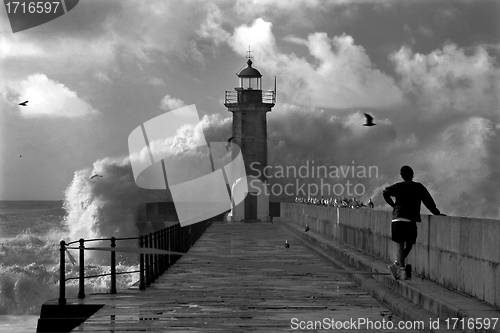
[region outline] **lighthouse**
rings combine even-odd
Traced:
[[[236,75],[239,79],[239,86],[230,91],[225,92],[225,105],[233,115],[232,130],[232,142],[239,146],[243,157],[247,178],[239,180],[239,184],[232,184],[232,191],[236,190],[244,180],[246,184],[246,195],[244,201],[240,203],[232,203],[231,216],[231,221],[248,222],[269,221],[269,191],[267,187],[267,180],[263,170],[267,165],[267,123],[266,114],[272,110],[276,101],[276,90],[262,91],[262,75],[253,65],[249,51],[247,66]]]

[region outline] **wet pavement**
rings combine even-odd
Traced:
[[[135,288],[120,291],[115,295],[103,294],[90,296],[85,302],[106,303],[104,307],[72,332],[289,332],[326,332],[330,331],[345,332],[421,332],[413,329],[417,323],[402,320],[366,292],[359,288],[344,274],[299,273],[285,270],[248,267],[187,257],[182,258],[161,277],[143,292]],[[331,266],[295,241],[288,238],[290,245],[288,249],[284,247],[286,236],[280,228],[270,223],[243,224],[239,223],[215,222],[188,252],[194,254],[200,254],[270,263],[294,265],[315,265],[326,268]]]

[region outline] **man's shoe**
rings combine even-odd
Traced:
[[[388,265],[388,268],[391,274],[395,280],[398,280],[398,273],[399,265],[397,263],[393,263],[395,264]]]
[[[411,276],[412,266],[408,264],[405,267],[406,275],[406,279],[409,280],[411,279]]]

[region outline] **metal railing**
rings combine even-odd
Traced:
[[[116,275],[123,274],[139,273],[139,289],[143,290],[158,278],[181,257],[181,255],[169,254],[145,254],[138,251],[139,255],[139,270],[116,273],[116,251],[110,251],[111,255],[110,262],[110,273],[85,276],[85,251],[94,249],[85,247],[85,243],[99,241],[110,241],[112,248],[116,247],[116,241],[139,239],[139,248],[150,248],[162,250],[186,253],[189,249],[199,238],[211,224],[211,219],[181,228],[180,224],[176,224],[139,237],[119,238],[114,237],[98,239],[81,239],[67,243],[63,239],[60,243],[60,274],[59,305],[66,305],[65,281],[75,279],[79,279],[79,287],[78,298],[81,299],[85,298],[85,279],[110,275],[110,294],[117,294],[116,283]],[[69,249],[79,249],[79,276],[66,278],[65,273],[65,252]],[[70,245],[79,243],[79,247],[70,247]]]
[[[276,104],[276,91],[263,91],[262,94],[262,101],[263,103]]]
[[[225,91],[225,100],[224,104],[236,104],[244,102],[241,99],[241,94],[240,96],[241,91]],[[275,104],[276,102],[276,92],[274,91],[262,91],[262,95],[261,102],[267,104]]]

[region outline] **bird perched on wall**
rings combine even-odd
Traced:
[[[288,249],[290,246],[287,240],[286,239],[284,247]]]
[[[101,175],[95,174],[91,176],[90,179],[92,179],[96,177],[104,177]]]
[[[24,101],[26,102],[19,103],[18,105],[23,106],[27,106],[28,101]]]
[[[306,225],[305,230],[305,232],[308,232],[310,229],[308,225]]]
[[[370,115],[366,113],[364,113],[366,119],[366,123],[362,125],[365,126],[373,126],[377,124],[373,123],[373,117]]]
[[[368,203],[369,204],[367,204],[369,208],[374,208],[374,204],[370,198]]]
[[[234,138],[234,136],[232,137],[227,140],[228,142],[228,144],[226,146],[226,150],[228,151],[231,144],[231,140],[235,139]]]

